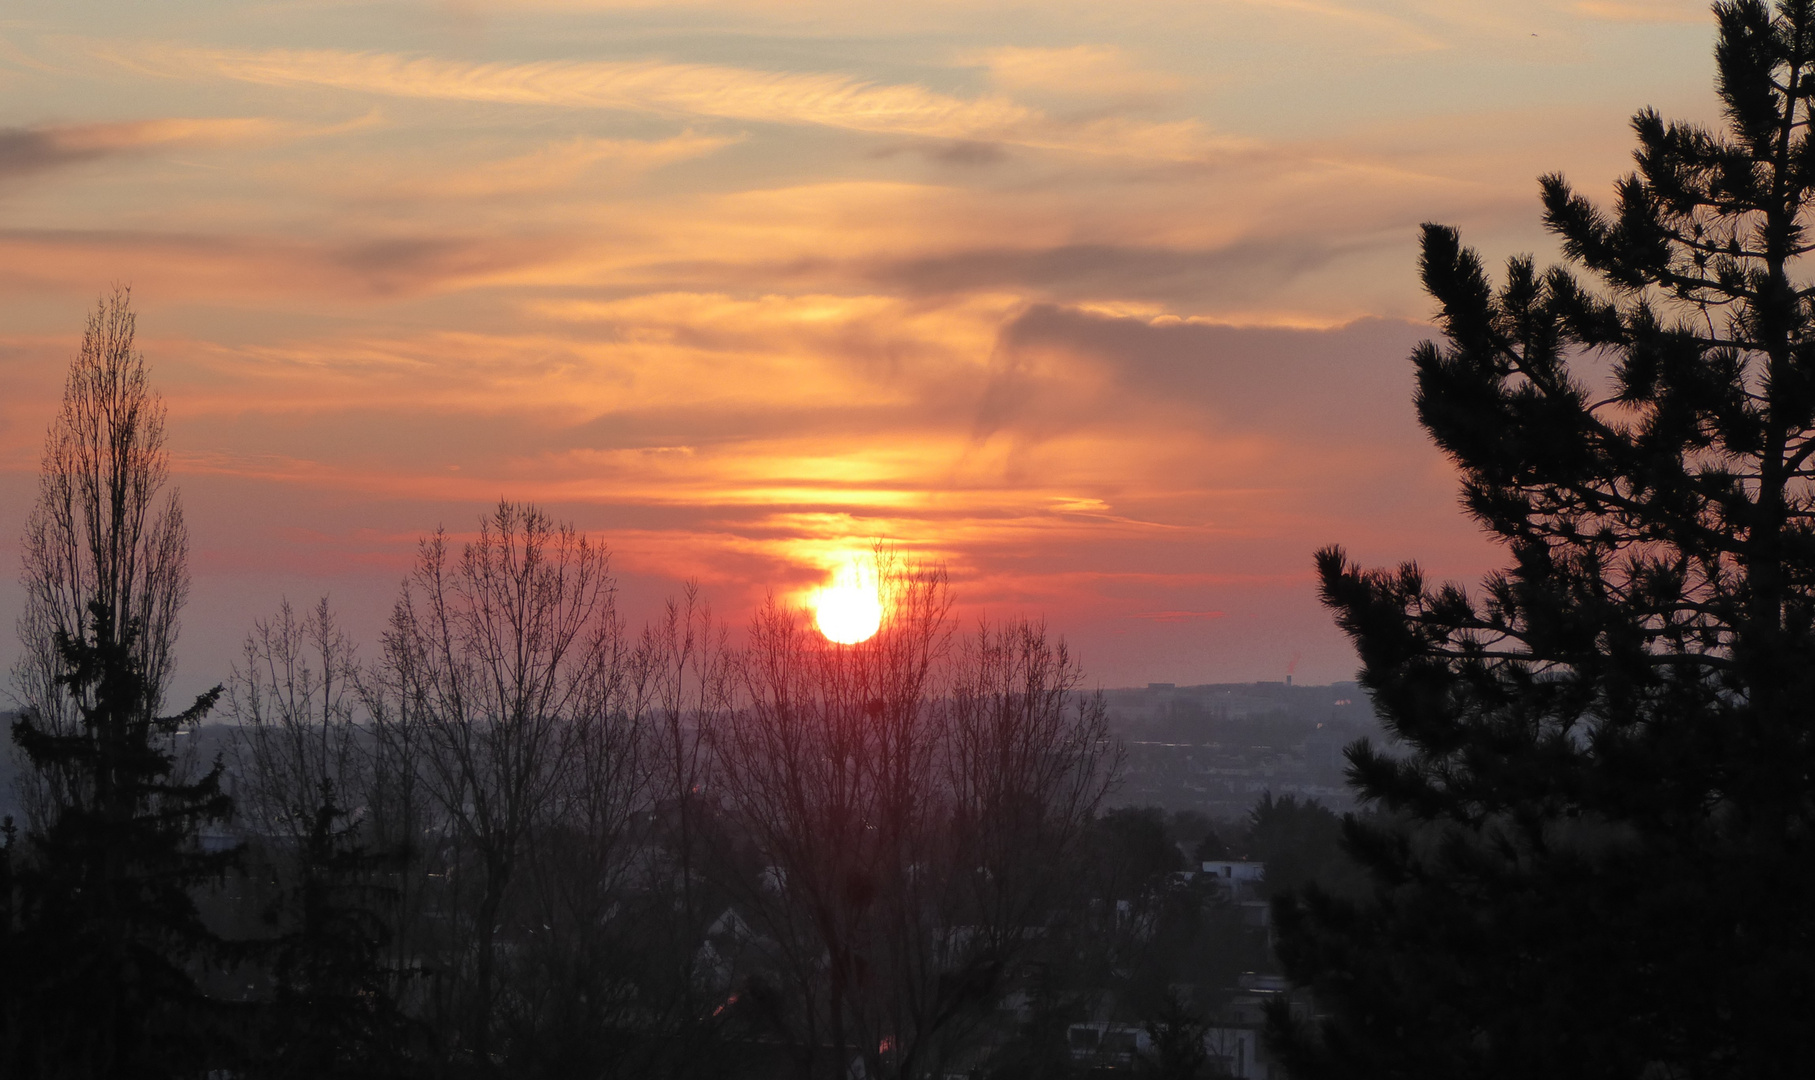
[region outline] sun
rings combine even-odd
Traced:
[[[883,603],[874,570],[867,570],[854,559],[835,572],[831,584],[817,591],[813,598],[816,627],[828,640],[841,644],[854,644],[872,637],[879,629],[883,615]]]

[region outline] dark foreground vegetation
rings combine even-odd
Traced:
[[[1718,3],[1721,132],[1637,116],[1638,166],[1608,214],[1546,177],[1544,213],[1574,271],[1512,259],[1498,288],[1451,229],[1426,227],[1422,269],[1446,340],[1415,353],[1420,420],[1462,471],[1466,507],[1506,548],[1509,564],[1475,593],[1320,553],[1322,593],[1363,658],[1362,684],[1397,742],[1346,751],[1357,813],[1269,795],[1236,825],[1157,809],[1102,810],[1118,751],[1067,650],[1034,624],[952,632],[942,574],[879,557],[895,613],[870,642],[832,647],[771,604],[735,653],[691,592],[637,635],[619,625],[603,551],[529,507],[502,503],[470,543],[425,539],[382,642],[356,651],[324,604],[258,625],[226,684],[173,714],[163,700],[186,582],[181,508],[165,489],[161,409],[147,388],[124,296],[103,302],[72,371],[25,544],[25,659],[15,673],[27,814],[0,856],[0,1062],[6,1076],[1055,1077],[1091,1070],[1297,1078],[1766,1077],[1804,1075],[1815,1052],[1815,488],[1815,287],[1798,281],[1815,178],[1815,0]],[[195,720],[219,709],[236,725],[221,756],[195,755]],[[1172,707],[1153,724],[1201,723]]]
[[[381,641],[363,651],[340,630],[327,600],[259,622],[225,683],[173,714],[164,705],[187,576],[182,506],[167,487],[161,422],[123,291],[98,306],[47,441],[40,495],[26,534],[24,656],[13,677],[26,706],[12,727],[24,821],[7,825],[0,868],[0,1072],[9,1077],[181,1077],[1050,1076],[1151,1065],[1179,1076],[1206,1075],[1210,1019],[1269,965],[1264,884],[1203,872],[1205,860],[1275,858],[1282,884],[1340,864],[1336,816],[1316,805],[1266,797],[1245,822],[1102,805],[1120,760],[1100,696],[1081,693],[1078,664],[1037,624],[953,631],[943,573],[876,555],[891,615],[866,643],[833,646],[774,603],[757,614],[737,651],[691,589],[634,635],[618,619],[605,550],[532,508],[502,502],[468,542],[426,537]]]
[[[1279,953],[1290,976],[1311,988],[1324,1015],[1314,1022],[1274,1009],[1276,1039],[1298,1077],[1768,1077],[1808,1072],[1815,1045],[1815,679],[1815,290],[1806,279],[1808,207],[1815,192],[1815,5],[1717,3],[1720,131],[1636,115],[1637,171],[1619,184],[1615,208],[1602,212],[1553,175],[1542,180],[1544,215],[1570,265],[1540,271],[1529,258],[1511,259],[1497,287],[1451,229],[1426,226],[1422,268],[1446,342],[1414,353],[1421,422],[1461,470],[1466,509],[1505,546],[1508,564],[1475,593],[1427,583],[1416,567],[1363,571],[1333,548],[1319,555],[1323,594],[1365,662],[1361,681],[1402,744],[1391,757],[1363,744],[1348,754],[1358,797],[1388,813],[1347,823],[1345,845],[1366,867],[1373,887],[1357,898],[1313,888],[1278,905]]]

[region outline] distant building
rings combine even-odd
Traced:
[[[1264,1038],[1269,1004],[1283,1003],[1299,1022],[1313,1019],[1309,996],[1304,991],[1294,991],[1283,975],[1250,972],[1240,975],[1226,1003],[1213,1014],[1204,1030],[1203,1044],[1213,1075],[1238,1080],[1287,1080],[1286,1072],[1267,1050]],[[1106,1077],[1140,1072],[1154,1050],[1151,1036],[1143,1025],[1106,1019],[1100,1006],[1096,1019],[1068,1024],[1067,1042],[1072,1060],[1088,1068],[1090,1075]]]
[[[1206,1030],[1205,1047],[1217,1074],[1241,1080],[1284,1080],[1286,1074],[1267,1051],[1264,1033],[1268,1003],[1283,1000],[1296,1020],[1305,1021],[1311,1018],[1310,1001],[1305,993],[1292,991],[1289,982],[1281,975],[1249,972],[1240,977],[1234,994]]]
[[[1090,1063],[1094,1068],[1121,1070],[1133,1065],[1137,1056],[1151,1050],[1151,1038],[1141,1026],[1102,1020],[1075,1023],[1069,1025],[1067,1035],[1071,1055],[1075,1061]]]
[[[1216,1075],[1245,1080],[1275,1080],[1284,1073],[1276,1073],[1276,1066],[1267,1054],[1261,1025],[1250,1026],[1221,1026],[1209,1028],[1205,1035],[1205,1047]]]
[[[1254,902],[1262,900],[1260,892],[1265,879],[1265,864],[1261,862],[1222,860],[1204,861],[1201,866],[1202,873],[1216,879],[1230,901],[1236,903]]]

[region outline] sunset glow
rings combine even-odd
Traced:
[[[835,571],[831,584],[817,591],[813,599],[815,623],[822,635],[832,642],[849,645],[867,640],[879,630],[884,614],[884,601],[873,570],[854,559]]]
[[[1310,553],[1338,541],[1366,562],[1417,557],[1432,576],[1471,578],[1496,560],[1455,506],[1455,474],[1416,425],[1408,353],[1431,329],[1414,246],[1420,221],[1456,224],[1492,265],[1517,251],[1555,257],[1536,208],[1536,177],[1555,169],[1598,198],[1630,163],[1628,117],[1645,104],[1687,121],[1713,120],[1706,2],[1137,3],[1111,20],[1092,4],[552,0],[250,5],[207,0],[113,6],[102,24],[83,5],[14,0],[0,26],[0,564],[14,568],[48,422],[87,313],[114,281],[133,286],[140,344],[169,408],[172,466],[195,545],[177,692],[196,693],[225,677],[247,627],[281,600],[330,594],[360,636],[376,639],[419,538],[442,525],[461,535],[501,496],[534,501],[609,545],[633,624],[691,579],[736,628],[771,594],[806,599],[844,550],[884,535],[949,568],[958,616],[1044,616],[1106,686],[1258,679],[1321,681],[1351,677],[1356,656],[1315,596]],[[19,593],[0,573],[0,625],[13,625]]]

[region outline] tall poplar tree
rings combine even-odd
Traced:
[[[22,543],[25,614],[19,622],[24,655],[13,674],[25,708],[10,733],[24,760],[30,824],[21,844],[8,844],[0,939],[7,965],[0,973],[0,1074],[10,1077],[195,1076],[222,1059],[227,1032],[223,1007],[203,994],[196,977],[204,960],[227,959],[227,946],[201,920],[192,890],[226,872],[233,853],[201,851],[198,834],[207,823],[225,821],[232,803],[221,789],[221,765],[192,781],[181,773],[173,738],[213,707],[218,687],[175,716],[159,716],[171,669],[177,614],[187,589],[186,536],[175,492],[167,492],[162,403],[151,393],[127,292],[119,290],[99,303],[68,376],[61,410],[49,428],[36,504]]]
[[[65,736],[80,733],[89,690],[69,684],[61,641],[81,640],[94,630],[92,603],[107,608],[106,639],[95,644],[109,650],[131,635],[131,660],[139,674],[142,698],[132,709],[137,720],[149,720],[161,707],[173,668],[179,614],[188,594],[187,535],[179,494],[168,486],[168,452],[164,445],[165,406],[150,386],[147,363],[136,345],[136,318],[129,290],[123,287],[102,298],[91,315],[67,379],[61,406],[47,433],[36,500],[22,537],[21,584],[26,599],[18,626],[22,650],[12,673],[17,695],[44,731]],[[47,825],[46,814],[81,797],[79,774],[31,769],[26,776],[26,808],[35,825]]]
[[[1364,571],[1334,548],[1318,554],[1324,598],[1359,648],[1365,685],[1401,747],[1352,746],[1350,782],[1382,815],[1345,821],[1345,844],[1372,876],[1371,897],[1350,901],[1313,888],[1277,903],[1280,956],[1294,980],[1313,989],[1323,1015],[1309,1024],[1274,1015],[1275,1041],[1297,1077],[1780,1076],[1804,1073],[1815,1046],[1815,602],[1815,288],[1807,278],[1807,214],[1815,181],[1815,3],[1717,3],[1719,129],[1636,115],[1637,170],[1619,183],[1613,209],[1599,210],[1554,174],[1541,180],[1545,223],[1560,238],[1568,266],[1539,271],[1529,257],[1512,259],[1497,287],[1451,228],[1425,226],[1421,269],[1446,341],[1415,350],[1419,419],[1462,472],[1465,507],[1504,546],[1508,564],[1474,591],[1427,582],[1416,566]]]

